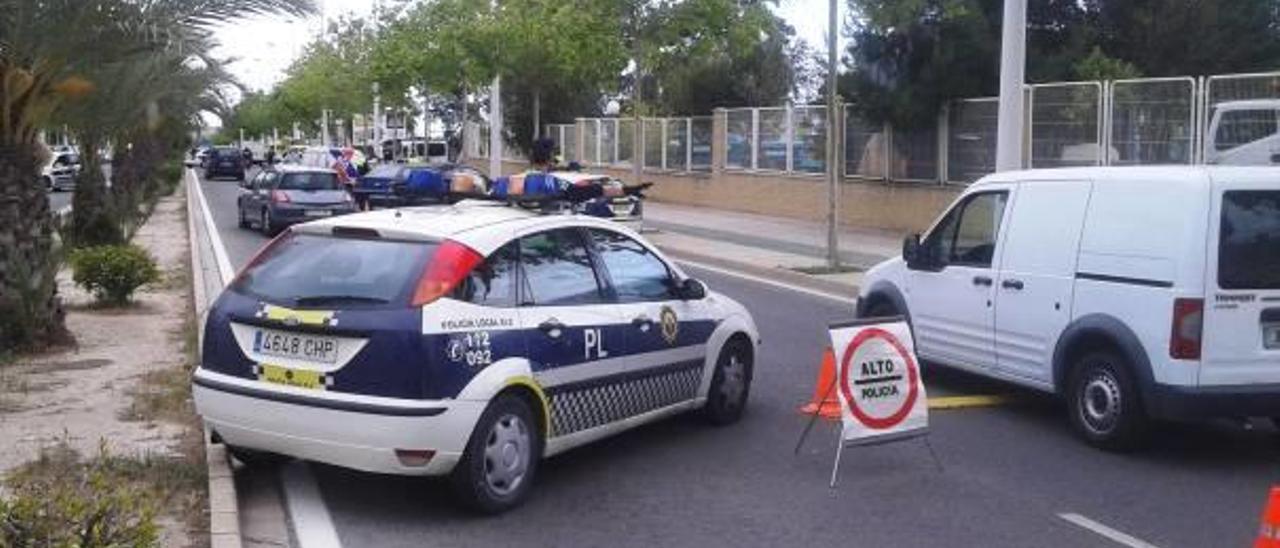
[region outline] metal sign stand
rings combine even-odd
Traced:
[[[835,488],[837,482],[843,447],[867,447],[918,438],[922,439],[929,452],[931,458],[939,472],[943,472],[944,468],[933,447],[928,436],[930,429],[926,426],[914,430],[876,437],[861,441],[848,441],[843,439],[843,431],[837,436],[837,444],[829,488]],[[814,413],[803,430],[792,453],[797,456],[811,431],[819,415]],[[834,378],[824,394],[822,401],[830,397],[836,386]]]

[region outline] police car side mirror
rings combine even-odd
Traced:
[[[678,287],[678,297],[682,300],[700,300],[706,297],[707,291],[706,286],[701,282],[692,278],[687,278],[682,281]]]

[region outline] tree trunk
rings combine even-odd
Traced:
[[[27,142],[14,145],[0,145],[0,354],[15,350],[39,349],[71,339],[64,326],[64,313],[57,292],[56,275],[59,263],[54,224],[44,186],[37,184],[41,155],[37,143]]]
[[[532,96],[532,103],[533,137],[532,135],[533,142],[536,142],[540,136],[540,99],[541,97],[540,90],[534,89]]]
[[[120,222],[113,213],[112,203],[107,191],[103,168],[98,149],[102,141],[100,137],[90,134],[77,135],[81,150],[81,171],[76,177],[76,191],[73,197],[72,208],[71,242],[77,247],[118,244],[124,241]]]

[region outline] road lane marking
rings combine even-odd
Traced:
[[[1157,548],[1156,546],[1126,533],[1119,531],[1076,513],[1059,513],[1057,517],[1095,533],[1121,545],[1133,548]]]
[[[737,271],[694,261],[676,258],[676,262],[696,268],[753,282],[804,294],[848,305],[856,305],[856,299],[785,283]]]
[[[196,196],[200,206],[206,230],[211,240],[217,266],[224,286],[232,281],[235,275],[235,271],[230,261],[219,232],[214,222],[199,180],[195,175],[194,170],[188,169],[187,174],[188,180],[195,183],[191,185],[195,190]]]
[[[303,461],[293,461],[283,467],[281,473],[286,502],[298,545],[302,548],[340,548],[341,545],[330,515],[321,495],[309,464]]]
[[[932,397],[928,399],[928,408],[932,410],[944,410],[999,406],[1007,404],[1014,400],[1009,397],[1001,395],[964,395],[958,396]]]

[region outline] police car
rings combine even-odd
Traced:
[[[633,231],[608,220],[580,214],[541,214],[508,205],[467,200],[453,205],[375,211],[296,225],[268,244],[220,295],[208,314],[202,363],[193,377],[195,404],[212,436],[243,462],[254,463],[290,456],[376,473],[450,476],[462,501],[483,512],[500,512],[521,502],[534,480],[541,459],[663,417],[697,409],[714,425],[737,421],[746,403],[760,339],[752,317],[739,303],[706,289]]]

